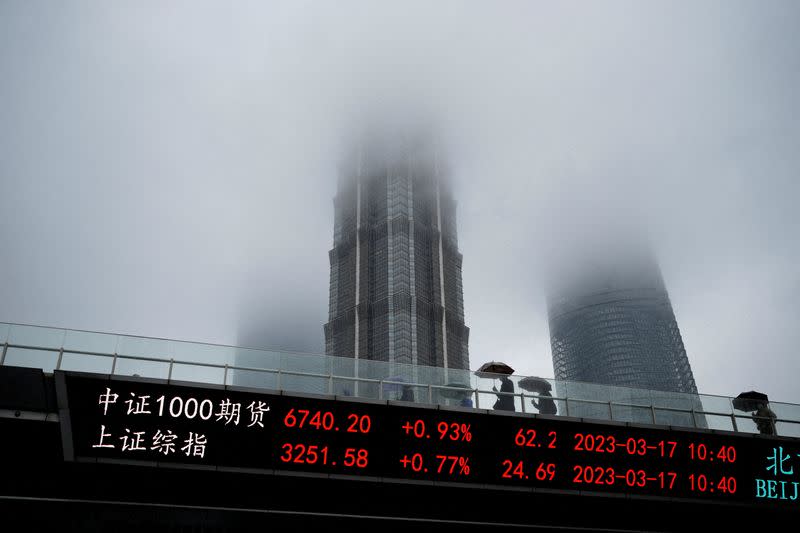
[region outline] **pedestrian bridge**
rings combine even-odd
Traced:
[[[511,376],[513,411],[492,409],[497,399],[495,375],[387,363],[22,325],[0,324],[0,466],[0,512],[13,513],[33,530],[198,531],[248,531],[266,527],[436,527],[439,532],[520,528],[601,531],[684,531],[687,517],[700,516],[720,529],[796,519],[799,510],[798,405],[771,402],[778,436],[758,435],[751,413],[736,410],[731,397],[678,394]],[[558,412],[539,415],[531,403],[547,388],[548,384]]]
[[[187,382],[216,384],[261,389],[385,400],[404,399],[427,405],[470,406],[475,409],[491,409],[500,394],[511,396],[515,413],[538,413],[532,402],[539,399],[539,391],[524,390],[525,376],[511,375],[514,393],[496,393],[493,389],[501,376],[461,370],[312,354],[270,350],[17,324],[0,323],[0,365],[39,368],[46,372],[69,370],[124,376],[137,376]],[[751,433],[759,433],[753,415],[734,408],[733,397],[702,394],[695,395],[540,378],[549,385],[558,416]],[[768,404],[777,417],[774,422],[775,433],[781,436],[800,437],[800,405],[773,401]]]

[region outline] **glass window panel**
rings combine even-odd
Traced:
[[[693,407],[697,409],[701,407],[699,397],[678,393],[674,393],[659,391],[651,391],[651,394],[653,405],[657,407],[665,407],[684,410],[691,411]]]
[[[652,411],[650,407],[645,407],[625,405],[612,404],[613,420],[618,421],[645,424],[653,424],[654,422]]]
[[[433,391],[438,399],[438,403],[451,406],[470,407],[474,407],[475,399],[475,395],[474,391],[468,388],[439,386],[434,386]]]
[[[82,354],[64,353],[61,362],[61,370],[66,370],[110,374],[113,361],[113,356],[102,356]]]
[[[608,401],[612,399],[611,390],[613,387],[588,383],[576,382],[566,382],[566,395],[568,399],[587,400],[591,400]],[[606,417],[609,415],[606,412]]]
[[[171,379],[175,380],[190,381],[203,383],[222,384],[224,376],[224,368],[211,367],[198,365],[176,363],[173,366],[172,375]]]
[[[400,388],[392,388],[384,395],[384,399],[395,400],[408,401],[420,403],[429,403],[429,393],[427,385],[405,385]],[[432,388],[431,392],[433,404],[446,402],[445,397],[440,397],[437,390]]]
[[[666,409],[654,408],[655,414],[656,424],[663,425],[667,425],[685,427],[695,427],[695,421],[693,420],[691,412],[668,410]]]
[[[492,393],[480,392],[479,391],[478,396],[479,403],[477,407],[481,409],[493,409],[493,406],[498,398]]]
[[[282,353],[280,359],[281,369],[288,371],[321,374],[328,374],[326,361],[324,356],[300,354]]]
[[[777,422],[776,425],[778,435],[783,436],[793,437],[800,438],[800,423],[790,422]]]
[[[343,396],[353,396],[354,386],[354,382],[352,379],[334,378],[333,377],[331,386],[332,388],[332,394]]]
[[[355,358],[337,357],[329,357],[327,364],[327,373],[337,376],[355,376]]]
[[[167,340],[149,338],[125,336],[119,336],[119,341],[117,349],[117,353],[127,355],[168,359],[172,357],[171,342]]]
[[[280,368],[280,352],[242,348],[237,348],[234,356],[235,366],[256,369],[271,369],[276,370]]]
[[[556,407],[556,411],[555,416],[566,416],[566,400],[560,400],[558,399],[554,401]],[[528,409],[532,409],[532,406],[529,408],[526,403],[526,408],[527,412],[536,412],[535,408],[531,411]]]
[[[405,395],[403,394],[410,395],[414,398],[418,398],[419,394],[412,386],[407,384],[408,380],[398,375],[392,375],[387,378],[381,384],[381,393],[383,399],[392,400],[399,400]]]
[[[118,337],[117,335],[69,330],[67,329],[63,345],[65,349],[100,353],[111,354],[115,353],[117,347]]]
[[[417,382],[424,383],[439,384],[443,385],[452,381],[445,381],[446,377],[446,372],[444,368],[438,367],[428,367],[417,368],[415,371],[418,377]],[[457,371],[451,376],[454,376],[456,380],[460,379]]]
[[[164,379],[168,379],[169,369],[169,362],[153,361],[146,361],[129,358],[120,355],[117,359],[114,374],[119,375],[128,376],[137,375],[141,377],[148,377]]]
[[[4,365],[34,368],[40,368],[46,372],[52,372],[56,365],[58,358],[58,351],[36,350],[24,348],[17,348],[9,347],[6,354]]]
[[[736,416],[736,421],[737,431],[741,432],[750,433],[759,433],[759,432],[753,419],[749,416]]]
[[[610,401],[628,404],[633,403],[637,403],[631,401],[633,396],[631,393],[632,389],[627,388],[623,387],[613,386],[606,386],[605,389],[605,393]]]
[[[485,391],[491,391],[493,386],[499,388],[500,384],[498,380],[489,378],[481,377],[476,376],[473,383],[473,387]]]
[[[328,388],[328,377],[323,377],[281,374],[281,389],[288,391],[306,393],[327,394]]]
[[[232,370],[227,383],[241,387],[267,389],[274,390],[278,390],[278,383],[277,372],[273,371],[264,371],[236,369]]]
[[[0,323],[0,344],[5,344],[8,338],[9,333],[10,329],[10,324],[4,323]]]
[[[494,409],[495,404],[503,397],[503,402],[510,407],[509,412],[521,412],[521,399],[518,393],[506,393],[496,394],[493,392],[480,392],[480,408],[485,409]],[[500,383],[499,382],[495,385],[499,392],[500,387]],[[528,412],[532,410],[529,405],[525,407]]]
[[[730,398],[726,397],[716,396],[700,395],[700,401],[703,412],[709,412],[721,414],[732,414],[732,407]]]
[[[642,407],[650,407],[652,404],[652,399],[648,391],[640,389],[624,389],[614,391],[611,399],[615,402]]]
[[[730,431],[734,431],[732,418],[730,416],[714,415],[704,415],[705,421],[708,429],[713,429]]]
[[[708,429],[708,423],[707,416],[704,414],[696,411],[690,415],[693,416],[694,423],[694,427]]]
[[[776,414],[778,418],[790,421],[795,421],[800,422],[800,405],[776,402],[769,402],[770,409]]]
[[[237,348],[233,347],[178,341],[173,341],[171,348],[171,356],[177,361],[207,363],[225,365],[223,364],[236,365]]]
[[[377,383],[365,382],[362,381],[357,383],[357,392],[356,396],[363,398],[379,399],[378,391],[379,393],[379,388]]]
[[[596,403],[583,401],[573,400],[571,398],[567,400],[567,407],[569,412],[569,416],[601,420],[608,420],[611,416],[610,408],[608,403]]]
[[[15,344],[25,346],[49,348],[61,348],[65,334],[65,330],[45,327],[17,325],[12,325],[9,334],[9,344]]]

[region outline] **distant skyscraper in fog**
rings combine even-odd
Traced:
[[[444,177],[445,172],[434,144],[427,135],[388,134],[382,133],[363,137],[343,165],[335,199],[334,242],[330,253],[330,292],[329,321],[324,328],[327,355],[468,370],[468,330],[464,321],[462,282],[462,255],[458,252],[456,229],[456,206]]]
[[[597,247],[594,251],[575,256],[568,263],[562,263],[558,270],[558,281],[549,286],[548,310],[554,370],[556,379],[571,380],[684,393],[697,393],[696,385],[670,301],[658,265],[649,250],[613,246],[609,248]]]

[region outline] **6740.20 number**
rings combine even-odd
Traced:
[[[323,431],[339,431],[333,412],[327,411],[313,411],[306,409],[299,409],[291,408],[284,417],[283,422],[285,427],[290,428],[310,428]],[[371,428],[371,419],[369,415],[360,415],[352,413],[347,415],[347,423],[344,430],[349,433],[369,433]]]

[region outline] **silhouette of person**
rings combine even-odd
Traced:
[[[466,396],[460,400],[459,405],[459,406],[466,407],[473,407],[473,401],[470,397]]]
[[[532,399],[532,403],[535,408],[537,408],[540,414],[553,415],[557,414],[557,407],[549,391],[544,391],[539,394],[539,399],[538,403],[535,399]]]
[[[769,407],[767,402],[761,402],[756,411],[752,413],[753,419],[760,434],[769,435],[776,435],[775,422],[778,416]]]
[[[408,385],[404,385],[402,388],[402,393],[400,399],[402,401],[414,402],[415,400],[414,393],[412,387]]]
[[[494,410],[498,410],[515,411],[514,402],[514,397],[509,394],[497,394],[498,398],[493,407]],[[501,384],[500,393],[514,393],[514,386],[512,381],[505,375],[500,378]],[[493,391],[498,392],[496,387],[493,385]]]

